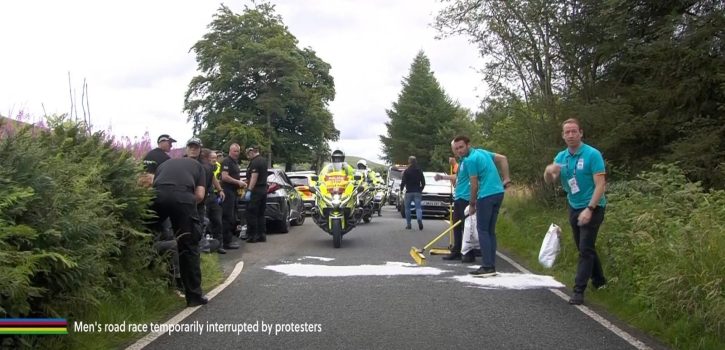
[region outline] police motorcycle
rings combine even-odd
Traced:
[[[388,191],[386,187],[381,185],[377,185],[373,190],[374,195],[373,198],[373,212],[377,212],[378,216],[382,216],[381,212],[384,205],[388,199]]]
[[[358,206],[362,212],[361,218],[364,223],[369,223],[372,219],[373,213],[375,212],[374,205],[374,185],[364,180],[363,181],[362,188],[357,194]],[[360,176],[360,178],[364,179],[364,174],[360,174],[359,172],[356,172],[356,176]]]
[[[359,194],[365,190],[360,184],[362,177],[357,174],[353,176],[353,181],[349,181],[348,177],[344,171],[333,171],[326,174],[321,179],[316,175],[310,176],[314,185],[309,188],[315,195],[315,204],[312,210],[312,218],[317,225],[333,237],[333,245],[336,249],[341,247],[342,236],[352,230],[363,217],[363,211],[358,206]]]
[[[358,195],[358,206],[362,209],[363,213],[362,218],[363,222],[368,223],[372,220],[373,213],[377,212],[380,216],[380,204],[378,200],[378,206],[376,209],[375,199],[375,195],[377,192],[377,185],[375,181],[373,181],[374,175],[367,169],[367,161],[363,159],[358,161],[356,168],[356,174],[359,174],[363,180],[364,191],[361,191]]]

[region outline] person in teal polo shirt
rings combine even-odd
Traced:
[[[460,220],[465,221],[465,208],[469,206],[471,189],[469,177],[467,173],[462,173],[458,171],[466,156],[463,156],[453,168],[455,173],[451,175],[436,174],[435,180],[448,179],[455,186],[453,198],[453,223]],[[475,261],[474,252],[470,251],[465,255],[461,254],[464,226],[464,221],[453,229],[453,244],[450,254],[443,257],[442,260],[462,260],[463,263],[471,263]],[[499,171],[506,174],[503,180],[503,184],[505,188],[509,186],[510,180],[508,177],[508,165],[507,158],[503,155],[480,149],[470,148],[468,154],[472,152],[483,152],[494,160],[495,165]],[[455,155],[455,139],[451,144],[452,151]],[[452,162],[456,159],[448,160]]]
[[[474,276],[483,277],[496,275],[495,263],[496,251],[496,236],[495,229],[497,217],[503,200],[505,190],[504,183],[508,186],[509,180],[508,162],[505,162],[506,166],[502,167],[500,176],[494,161],[496,155],[485,150],[471,148],[469,139],[465,136],[459,136],[454,139],[454,152],[463,159],[459,167],[459,177],[468,178],[470,183],[470,201],[468,206],[470,215],[476,215],[478,236],[481,249],[481,258],[482,262],[480,268],[469,273]],[[504,177],[504,182],[500,177]]]
[[[553,163],[547,166],[543,177],[547,183],[554,183],[558,177],[566,193],[569,206],[569,220],[573,233],[575,242],[579,251],[579,258],[573,293],[568,303],[575,305],[583,304],[583,295],[590,277],[595,289],[601,288],[606,282],[601,263],[595,248],[595,244],[599,228],[603,221],[607,202],[604,195],[605,189],[605,165],[603,157],[597,149],[582,142],[583,131],[578,120],[571,118],[562,123],[562,136],[568,148],[558,153]]]

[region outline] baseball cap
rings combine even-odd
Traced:
[[[195,137],[193,137],[189,139],[186,144],[189,145],[195,144],[199,146],[200,147],[202,147],[202,143],[200,139]]]
[[[176,140],[172,138],[167,134],[163,134],[159,136],[157,140],[157,143],[159,143],[163,141],[168,141],[172,143],[177,142]]]
[[[245,153],[247,153],[253,150],[259,151],[259,146],[255,145],[251,145],[249,146],[245,149]]]

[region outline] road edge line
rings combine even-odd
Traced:
[[[653,350],[644,343],[612,323],[586,306],[582,305],[575,305],[579,310],[586,315],[636,348],[640,350]],[[496,254],[501,258],[524,273],[531,274],[531,272],[507,256],[497,251]],[[552,288],[548,288],[549,291],[558,296],[563,300],[568,302],[569,296],[561,290]]]
[[[234,281],[242,271],[244,264],[241,260],[235,267],[231,273],[224,282],[213,289],[213,290],[206,294],[206,297],[211,300]],[[126,348],[126,350],[138,350],[142,349],[154,341],[166,332],[152,332],[145,336]],[[178,324],[199,309],[202,306],[197,306],[195,307],[187,307],[164,323],[167,324]]]

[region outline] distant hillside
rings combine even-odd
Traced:
[[[360,157],[356,156],[346,155],[346,162],[352,166],[355,167],[357,163],[360,159],[366,159],[368,168],[384,168],[388,167],[384,164],[376,163],[370,160]]]
[[[383,176],[387,176],[387,172],[388,166],[384,164],[376,163],[365,158],[354,156],[346,155],[345,162],[352,166],[354,168],[356,167],[357,163],[360,159],[366,159],[368,168],[374,170]],[[322,165],[325,166],[329,164],[329,160]]]

